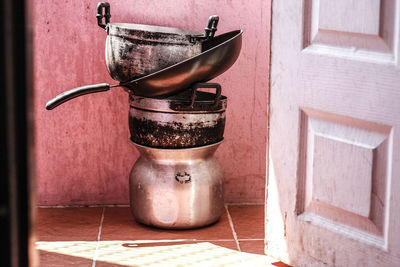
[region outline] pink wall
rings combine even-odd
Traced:
[[[98,0],[71,0],[57,1],[43,0],[34,2],[34,78],[36,134],[37,185],[38,205],[119,204],[128,204],[128,173],[139,154],[129,142],[128,117],[128,96],[121,88],[115,88],[108,92],[84,96],[66,103],[51,111],[45,110],[45,103],[61,92],[81,85],[105,82],[116,83],[109,77],[104,63],[105,31],[97,26],[95,16]],[[227,123],[225,133],[225,141],[215,153],[226,173],[226,202],[263,202],[265,185],[268,75],[269,61],[270,0],[245,1],[221,0],[170,0],[158,1],[138,0],[134,1],[120,0],[110,2],[111,6],[112,22],[125,22],[171,26],[202,31],[210,14],[218,14],[220,18],[217,34],[238,29],[244,30],[242,52],[234,66],[214,81],[222,84],[223,92],[228,98]]]

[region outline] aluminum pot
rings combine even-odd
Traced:
[[[218,220],[224,211],[224,174],[221,166],[213,156],[220,143],[201,147],[181,149],[157,149],[134,144],[140,152],[140,156],[132,168],[130,175],[130,205],[134,218],[139,222],[149,225],[164,228],[181,229],[201,227],[212,223]]]
[[[164,98],[148,98],[136,96],[130,92],[129,127],[132,141],[139,144],[156,148],[186,148],[206,145],[218,142],[222,140],[225,126],[225,112],[227,104],[227,98],[221,95],[221,88],[219,84],[211,83],[198,83],[193,86],[192,90],[186,90],[179,94]],[[197,91],[198,88],[216,88],[216,94],[212,93]]]
[[[202,53],[202,43],[206,40],[213,38],[219,21],[219,17],[215,15],[210,17],[204,35],[198,32],[166,27],[148,25],[121,23],[110,23],[110,5],[106,2],[99,2],[97,9],[97,15],[98,25],[107,31],[105,54],[106,65],[109,73],[113,79],[122,82],[128,81],[157,71]],[[103,17],[105,21],[103,24]]]

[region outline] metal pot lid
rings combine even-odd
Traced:
[[[143,97],[134,95],[130,90],[129,95],[130,107],[140,109],[159,112],[176,113],[203,113],[222,112],[226,110],[227,104],[227,97],[222,95],[221,94],[221,88],[219,84],[213,83],[197,83],[187,90],[177,94],[166,97]],[[198,91],[199,88],[216,88],[216,93],[213,93]]]

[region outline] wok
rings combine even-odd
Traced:
[[[236,30],[215,37],[202,43],[202,53],[198,55],[153,73],[134,80],[113,85],[105,83],[78,87],[65,92],[55,97],[46,104],[46,109],[50,110],[67,101],[79,96],[92,93],[106,91],[113,87],[123,87],[132,91],[134,95],[147,97],[164,96],[175,94],[190,87],[193,84],[199,82],[206,82],[216,77],[224,72],[234,64],[240,53],[242,41],[242,30]]]

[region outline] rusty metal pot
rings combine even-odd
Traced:
[[[165,98],[148,98],[136,96],[130,92],[129,127],[132,141],[138,144],[156,148],[186,148],[202,146],[215,143],[222,140],[225,126],[225,112],[227,104],[227,98],[221,95],[221,88],[219,84],[211,83],[198,83],[193,86],[192,90],[187,90],[179,94]],[[216,94],[205,92],[197,91],[198,88],[216,88]]]
[[[110,23],[110,5],[106,2],[99,2],[97,9],[97,15],[98,25],[106,30],[107,34],[105,56],[106,65],[109,73],[114,80],[125,82],[157,71],[202,53],[202,43],[206,40],[213,38],[219,21],[219,17],[215,15],[210,17],[204,35],[198,32],[166,27],[148,25],[121,23]],[[103,17],[105,21],[103,24]]]

